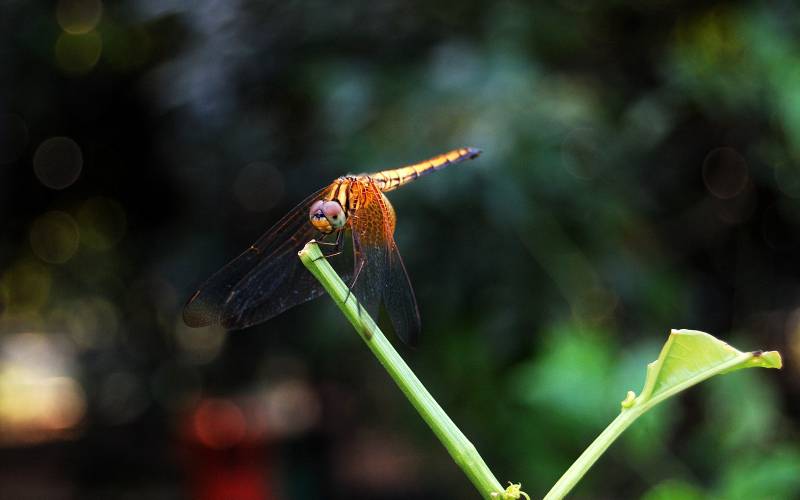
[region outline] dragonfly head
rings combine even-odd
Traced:
[[[347,218],[344,210],[338,201],[329,201],[319,200],[311,205],[309,215],[311,224],[318,230],[323,233],[328,234],[336,230],[340,230],[344,227]]]

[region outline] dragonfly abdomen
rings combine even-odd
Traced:
[[[477,157],[481,152],[478,148],[466,147],[448,152],[418,163],[394,169],[381,171],[376,173],[366,175],[375,181],[381,191],[386,192],[393,190],[422,176],[450,165]]]

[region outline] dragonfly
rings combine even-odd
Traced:
[[[310,240],[316,240],[327,249],[326,257],[343,279],[364,310],[376,319],[382,305],[396,334],[407,344],[416,345],[421,329],[420,314],[411,283],[394,239],[396,217],[394,209],[385,194],[430,173],[478,156],[482,151],[471,147],[463,147],[414,164],[369,174],[345,175],[310,195],[275,224],[246,250],[209,278],[189,299],[183,311],[184,322],[191,327],[201,327],[218,324],[229,330],[241,329],[264,322],[293,307],[318,297],[324,293],[322,286],[301,263],[297,254]],[[345,251],[349,240],[353,252]]]

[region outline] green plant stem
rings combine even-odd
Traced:
[[[369,315],[359,307],[352,293],[348,294],[348,289],[321,253],[317,243],[312,240],[298,253],[302,262],[323,286],[398,386],[446,448],[454,460],[459,465],[482,495],[486,498],[492,498],[492,493],[502,495],[503,489],[481,457],[474,446],[457,427],[429,393],[396,351]]]
[[[561,477],[544,498],[544,500],[553,500],[560,499],[566,496],[592,466],[608,448],[643,412],[638,408],[631,408],[622,411],[589,446]]]
[[[559,479],[543,499],[554,500],[560,499],[567,495],[582,478],[591,467],[610,446],[635,420],[654,406],[668,398],[696,384],[713,376],[724,372],[753,358],[753,353],[742,353],[742,354],[671,387],[653,396],[653,387],[646,385],[639,397],[628,408],[623,408],[621,412],[591,444]]]

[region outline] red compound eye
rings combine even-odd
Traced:
[[[328,201],[318,200],[312,204],[309,210],[309,216],[311,224],[320,231],[327,234],[335,230],[341,229],[346,224],[346,215],[340,204],[336,201]]]
[[[341,206],[337,201],[332,201],[326,202],[322,205],[322,210],[326,218],[335,229],[343,227],[346,221],[346,217],[344,211]]]

